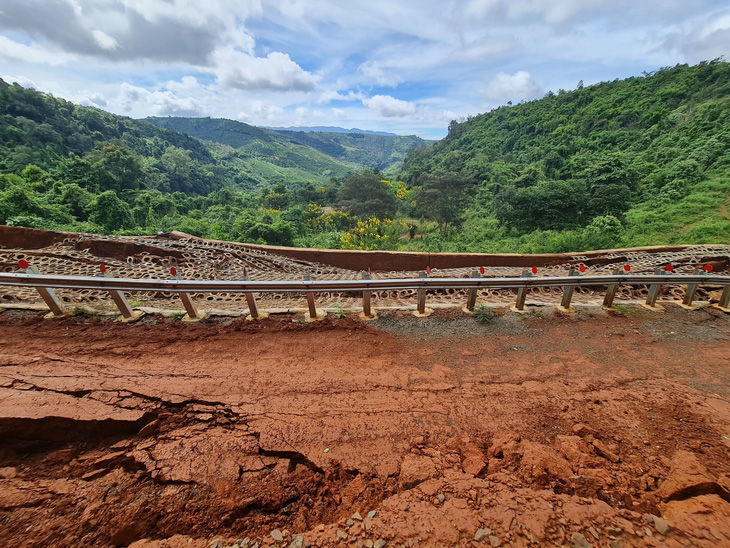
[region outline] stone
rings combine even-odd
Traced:
[[[595,528],[591,526],[589,529],[590,534],[597,540],[601,539],[600,538],[600,536],[598,532]]]
[[[482,541],[484,538],[491,534],[491,530],[490,529],[478,528],[474,536],[474,540],[478,542]]]
[[[730,492],[717,482],[699,462],[694,454],[688,451],[680,450],[673,455],[670,464],[670,472],[666,480],[661,484],[656,492],[657,496],[666,501],[686,499],[700,495],[713,493],[719,495],[726,500],[730,499]]]
[[[248,548],[249,546],[249,540],[246,536],[246,538],[237,540],[236,544],[241,548]]]
[[[441,494],[440,493],[437,497],[440,503],[443,503],[445,500],[445,495]]]
[[[219,539],[215,539],[210,543],[209,548],[222,548],[223,545],[221,540]]]
[[[144,426],[136,435],[140,437],[145,437],[153,434],[157,432],[161,421],[157,419],[152,421]]]
[[[462,465],[462,469],[467,473],[472,475],[476,477],[478,476],[487,470],[487,462],[481,456],[475,455],[470,455],[464,459]]]
[[[495,548],[501,545],[501,541],[498,536],[493,535],[489,535],[489,539],[490,545],[491,547]]]
[[[295,535],[292,541],[289,546],[289,548],[303,548],[304,544],[304,539],[302,535]]]
[[[105,469],[98,469],[85,473],[81,478],[86,481],[90,481],[97,478],[101,477],[109,473],[109,470]]]
[[[596,430],[582,423],[578,423],[572,427],[572,431],[577,435],[581,437],[585,437],[589,435],[594,436],[592,437],[597,437],[598,433]]]
[[[346,521],[346,525],[348,528],[353,526],[354,524],[355,523],[353,519],[349,519]]]
[[[602,442],[598,440],[593,440],[592,444],[595,449],[596,453],[600,456],[609,460],[614,463],[620,462],[620,458],[614,453]]]
[[[373,546],[373,548],[381,548],[385,547],[387,543],[386,540],[382,539],[377,539],[379,540],[376,540]]]
[[[669,532],[670,528],[667,522],[663,519],[654,515],[653,518],[654,526],[660,534],[665,535]]]
[[[369,539],[365,541],[365,548],[373,548],[373,541]]]
[[[401,464],[400,475],[400,483],[403,489],[410,489],[431,478],[435,474],[436,469],[431,459],[420,455],[408,454]]]
[[[343,530],[338,528],[336,531],[335,535],[337,540],[345,540],[349,537],[348,536]]]
[[[17,468],[13,467],[2,467],[0,470],[0,479],[12,479],[17,477],[18,473]]]
[[[363,519],[360,513],[358,512],[356,512],[352,515],[352,519],[359,521],[362,521]]]
[[[277,529],[275,529],[270,532],[271,536],[275,541],[280,542],[284,540],[284,537],[281,531]]]
[[[592,548],[592,546],[585,538],[582,534],[578,533],[574,533],[572,536],[573,548]]]
[[[617,527],[610,526],[606,528],[606,532],[608,535],[615,536],[621,535],[623,533],[623,529]]]
[[[372,521],[368,514],[368,517],[365,518],[363,522],[363,527],[364,525],[365,530],[370,530],[372,527]]]
[[[370,518],[374,518],[376,516],[377,512],[376,510],[372,510],[368,512],[367,517]]]

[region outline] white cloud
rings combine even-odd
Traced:
[[[115,39],[102,31],[96,29],[91,32],[98,45],[102,48],[106,50],[113,50],[117,48],[119,44]]]
[[[16,83],[26,88],[30,88],[37,89],[36,83],[32,80],[22,75],[18,76],[4,75],[1,78],[7,83],[11,84]]]
[[[538,85],[527,71],[519,71],[512,75],[501,72],[496,75],[489,83],[482,93],[485,97],[491,100],[510,100],[514,101],[534,98],[540,94],[541,90],[540,86]]]
[[[412,102],[400,100],[389,95],[375,95],[361,101],[367,107],[385,117],[404,117],[416,114],[416,105]]]
[[[396,86],[404,81],[403,78],[396,75],[387,76],[377,61],[367,61],[359,66],[358,70],[367,78],[381,86],[388,86],[392,87]]]
[[[140,105],[144,106],[147,111],[154,115],[164,116],[168,115],[185,116],[199,116],[205,113],[205,108],[194,99],[190,97],[180,97],[171,91],[150,91],[141,87],[123,83],[120,88],[120,92],[117,101],[126,111],[140,110]]]
[[[252,124],[269,125],[275,125],[281,122],[281,116],[284,112],[283,109],[273,104],[258,100],[252,101],[245,105],[246,110],[239,112],[235,119]]]
[[[243,52],[232,49],[214,51],[213,57],[217,66],[213,70],[222,85],[243,90],[303,91],[314,91],[318,78],[304,70],[285,53],[277,52],[270,53],[265,57],[255,57]]]
[[[345,111],[341,109],[336,108],[332,108],[331,111],[333,117],[339,119],[343,119],[347,116]]]

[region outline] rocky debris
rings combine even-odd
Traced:
[[[489,535],[489,542],[491,547],[495,548],[501,545],[501,541],[499,537],[494,535]]]
[[[352,519],[358,521],[362,521],[363,519],[360,513],[358,512],[356,512],[352,515]]]
[[[653,520],[653,524],[656,529],[660,534],[665,535],[671,530],[667,522],[663,519],[657,516],[652,516]]]
[[[721,532],[724,541],[730,543],[730,503],[715,494],[703,495],[683,500],[675,500],[661,505],[662,519],[658,525],[655,518],[654,526],[661,534],[660,527],[665,531],[664,535],[671,534],[673,528],[686,534],[694,536],[710,530]]]
[[[713,493],[719,495],[726,500],[730,500],[730,493],[711,476],[693,453],[683,450],[674,453],[670,465],[670,472],[666,480],[662,482],[655,494],[661,499],[667,501],[687,499],[694,496]]]
[[[587,436],[591,436],[594,438],[598,438],[598,431],[582,423],[576,423],[572,428],[573,433],[582,438],[586,438]]]
[[[614,463],[620,462],[620,457],[608,449],[608,448],[604,443],[597,439],[592,440],[592,444],[596,451],[598,455],[607,459]]]
[[[583,535],[579,533],[573,533],[571,540],[573,544],[573,548],[592,548],[591,542],[590,544]]]
[[[13,467],[2,467],[0,470],[0,479],[12,479],[17,477],[18,473],[17,468]]]
[[[373,546],[373,548],[383,548],[387,545],[387,541],[383,539],[380,539],[376,540]]]
[[[284,538],[282,532],[278,529],[273,529],[270,534],[272,538],[276,541],[280,542],[284,540]]]
[[[400,486],[405,489],[410,489],[431,478],[436,473],[436,469],[431,459],[427,457],[418,455],[408,454],[402,462],[400,472]]]
[[[371,518],[373,518],[377,515],[377,511],[376,510],[372,510],[367,513],[367,518],[373,519]]]
[[[480,528],[475,532],[474,539],[475,541],[479,542],[483,540],[483,539],[491,534],[491,530],[487,528]]]

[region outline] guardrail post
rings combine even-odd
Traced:
[[[419,288],[417,295],[417,315],[426,315],[426,288]],[[420,273],[418,278],[426,278],[429,276],[425,273]]]
[[[134,321],[140,318],[145,314],[141,311],[134,311],[126,299],[121,291],[117,290],[109,289],[108,292],[114,302],[121,313],[121,317],[117,318],[117,321],[128,322]],[[100,277],[109,277],[106,272],[106,268],[103,263],[100,267]]]
[[[180,298],[186,310],[186,315],[182,320],[190,322],[203,320],[208,315],[204,312],[198,312],[189,294],[181,291],[182,292],[178,292]],[[174,266],[170,271],[173,279],[180,280],[181,276],[177,272],[177,270]]]
[[[569,286],[565,286],[560,306],[565,310],[570,310],[570,305],[575,287],[571,285]],[[569,276],[575,276],[579,275],[578,271],[575,267],[571,267],[569,271]]]
[[[312,291],[306,293],[308,305],[308,319],[311,321],[319,319],[318,316],[318,311],[315,304],[314,295]],[[304,274],[303,278],[305,282],[306,281],[311,281],[311,278],[309,274]]]
[[[603,306],[607,308],[611,308],[613,306],[613,302],[619,286],[618,284],[612,284],[607,287],[605,298],[604,296]],[[618,268],[613,271],[613,275],[621,275],[623,268]]]
[[[61,302],[56,295],[52,288],[38,287],[36,289],[41,296],[45,303],[52,312],[45,317],[49,318],[56,318],[68,315]],[[22,260],[18,262],[21,269],[27,269],[35,274],[42,275],[42,272],[37,267],[29,265],[26,261]]]
[[[269,314],[260,313],[258,309],[254,294],[253,292],[246,292],[244,293],[249,309],[249,319],[257,319],[262,318],[267,316]],[[243,281],[249,281],[249,277],[247,276],[247,272],[244,268],[244,276],[240,279]]]
[[[364,317],[368,318],[372,318],[371,303],[371,291],[367,290],[363,290],[363,313]],[[367,273],[363,273],[362,276],[363,280],[370,280],[371,276]]]
[[[720,308],[727,310],[730,305],[730,285],[726,285],[721,296],[718,304]]]
[[[699,284],[695,283],[690,283],[692,284],[688,284],[682,303],[684,306],[691,307],[693,301],[698,288]],[[703,273],[703,269],[696,269],[693,271],[693,275],[698,275]]]
[[[467,303],[465,309],[469,312],[473,312],[476,303],[477,295],[477,288],[473,288],[469,290],[468,295]],[[480,272],[475,270],[471,272],[471,277],[476,278],[482,278]]]
[[[659,292],[661,284],[652,284],[649,288],[648,294],[645,305],[649,307],[654,308],[656,307],[656,302]],[[657,275],[661,274],[664,268],[660,267],[654,270],[654,274]]]
[[[523,310],[525,303],[526,296],[527,290],[527,285],[518,288],[517,297],[515,305],[515,310]],[[521,277],[528,278],[532,277],[532,273],[528,270],[523,270]]]

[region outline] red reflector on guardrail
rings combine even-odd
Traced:
[[[175,267],[171,267],[170,269],[170,273],[172,276],[176,276],[177,275],[177,271]]]
[[[19,268],[24,269],[24,270],[29,268],[29,264],[26,260],[22,259],[18,261],[18,264]]]

